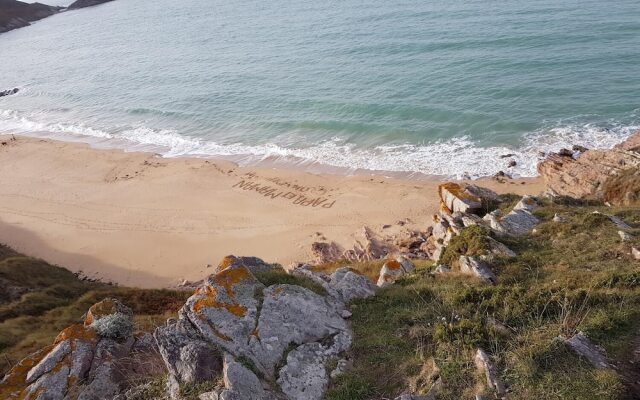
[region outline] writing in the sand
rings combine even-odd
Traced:
[[[310,197],[290,191],[284,191],[272,186],[263,184],[249,180],[241,180],[232,187],[250,191],[254,191],[268,198],[275,199],[279,198],[291,201],[293,204],[308,207],[313,207],[332,208],[336,201],[321,197]]]

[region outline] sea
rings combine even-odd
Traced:
[[[640,127],[640,0],[339,0],[223,0],[117,0],[94,7],[63,12],[24,28],[0,34],[0,90],[18,87],[20,93],[0,98],[0,133],[16,133],[90,143],[94,146],[151,151],[166,157],[194,156],[232,159],[243,165],[263,164],[344,173],[397,173],[409,176],[476,177],[491,175],[501,170],[518,177],[536,176],[536,164],[542,153],[576,145],[607,149]],[[53,0],[48,4],[67,5],[71,1]]]

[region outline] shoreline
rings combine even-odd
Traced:
[[[345,247],[353,245],[355,233],[365,225],[375,231],[386,225],[393,225],[392,231],[406,229],[425,230],[431,223],[431,215],[438,210],[437,187],[443,180],[434,178],[418,180],[366,174],[348,176],[305,172],[296,169],[241,166],[227,160],[185,157],[164,158],[152,153],[93,148],[87,144],[22,136],[0,135],[0,141],[8,143],[0,147],[0,241],[20,251],[66,267],[89,277],[136,287],[172,287],[182,280],[197,280],[213,272],[208,266],[215,266],[226,255],[251,255],[282,264],[311,260],[310,245],[320,239],[335,242]],[[540,178],[523,178],[500,183],[487,178],[473,181],[501,193],[538,194],[543,188]]]

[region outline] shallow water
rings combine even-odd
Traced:
[[[41,132],[111,143],[133,149],[152,149],[167,155],[238,155],[246,163],[266,158],[343,167],[444,175],[488,175],[507,167],[502,155],[511,152],[518,165],[511,172],[521,176],[534,176],[538,152],[575,144],[607,148],[640,127],[640,3],[636,0],[602,1],[426,1],[407,0],[391,2],[356,0],[325,2],[277,0],[266,2],[116,0],[101,6],[59,14],[22,29],[0,35],[0,88],[21,87],[19,95],[0,98],[0,132]]]

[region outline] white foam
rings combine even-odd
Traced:
[[[518,148],[503,146],[482,147],[469,137],[459,137],[421,145],[407,144],[378,146],[371,148],[359,148],[338,138],[334,138],[310,147],[283,147],[276,144],[246,145],[242,143],[222,144],[182,135],[173,130],[154,130],[144,126],[138,126],[127,129],[119,129],[117,134],[79,124],[46,123],[37,122],[10,110],[0,110],[0,132],[31,133],[44,132],[72,136],[76,140],[80,137],[91,143],[92,139],[111,140],[119,146],[126,142],[128,150],[153,150],[167,157],[186,156],[228,156],[244,163],[258,163],[267,159],[304,165],[313,164],[343,168],[347,170],[363,170],[416,173],[453,177],[469,176],[473,178],[492,175],[501,170],[520,177],[532,177],[537,175],[536,168],[540,152],[556,151],[561,148],[579,144],[589,148],[609,148],[640,128],[640,126],[615,126],[606,128],[589,125],[569,125],[541,130],[524,136]],[[508,160],[515,160],[517,164],[512,168],[507,168]],[[501,158],[506,154],[514,154],[508,158]]]

